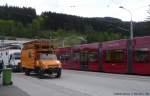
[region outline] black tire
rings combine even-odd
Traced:
[[[57,72],[56,78],[60,78],[61,76],[61,70],[60,68]]]
[[[43,70],[39,68],[38,71],[38,73],[37,74],[39,79],[43,79],[44,77],[44,71]]]
[[[25,68],[25,75],[29,76],[30,74],[30,69]]]

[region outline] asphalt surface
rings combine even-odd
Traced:
[[[2,85],[2,78],[0,75],[0,96],[30,96],[28,94],[17,87],[13,85],[5,86]]]
[[[34,75],[30,76],[26,76],[22,73],[19,73],[13,74],[13,82],[15,86],[31,96],[150,96],[150,77],[142,76],[127,75],[113,74],[102,73],[90,72],[79,71],[69,70],[63,70],[62,77],[59,79],[49,78],[39,79]],[[21,96],[25,96],[23,95],[18,95]]]

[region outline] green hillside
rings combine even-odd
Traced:
[[[9,36],[12,37],[37,38],[37,39],[42,38],[49,38],[54,39],[60,42],[62,42],[68,45],[71,45],[79,43],[92,42],[99,42],[118,39],[127,38],[128,38],[129,34],[130,22],[125,22],[119,19],[110,17],[100,18],[99,17],[95,18],[89,18],[70,15],[58,13],[50,12],[44,12],[40,15],[36,15],[36,10],[33,8],[26,8],[24,7],[22,8],[10,6],[5,5],[7,6],[0,6],[0,33],[1,37]],[[150,35],[150,29],[149,27],[150,23],[149,21],[145,22],[135,22],[133,23],[134,27],[134,36],[141,36]]]

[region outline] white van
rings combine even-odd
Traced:
[[[5,49],[0,51],[0,57],[2,58],[0,58],[4,64],[4,68],[5,67],[13,68],[13,70],[19,70],[20,68],[21,61],[20,60],[21,49]]]

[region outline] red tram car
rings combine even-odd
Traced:
[[[134,41],[133,46],[133,51],[134,49],[133,53],[133,57],[132,72],[135,74],[141,74],[150,75],[150,36],[146,36],[144,37],[138,37],[134,38],[133,43]]]
[[[102,54],[103,60],[102,58],[103,70],[104,72],[117,73],[127,73],[128,71],[127,56],[127,40],[114,40],[116,41],[112,41],[104,42],[102,45]]]
[[[57,49],[61,51],[58,52],[58,55],[62,55],[61,56],[66,58],[62,60],[63,66],[63,67],[67,69],[81,70],[92,71],[97,71],[113,73],[118,73],[122,74],[126,73],[137,74],[146,75],[150,75],[150,36],[147,36],[143,37],[137,37],[130,41],[126,39],[110,41],[101,43],[92,43],[88,44],[74,45],[73,47],[69,48],[59,48]],[[132,42],[131,51],[132,52],[129,52],[130,42]],[[131,61],[130,59],[131,56]]]
[[[80,46],[80,66],[81,70],[94,71],[100,71],[100,67],[99,56],[99,50],[100,44],[98,43],[93,43],[89,44],[84,44]]]
[[[71,52],[72,55],[70,60],[71,64],[71,69],[76,70],[80,70],[80,46],[82,45],[74,45],[72,48],[72,54]]]

